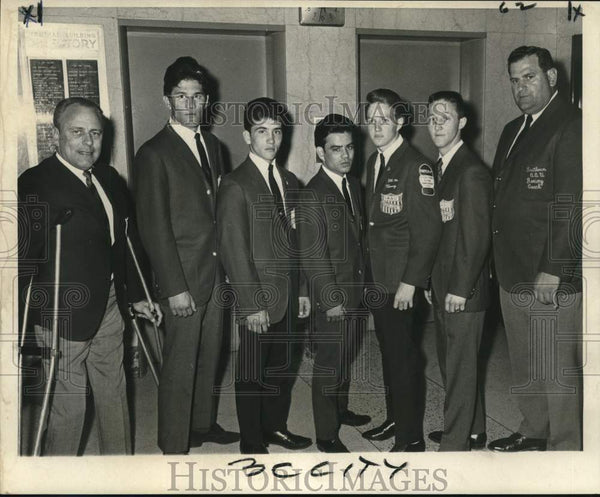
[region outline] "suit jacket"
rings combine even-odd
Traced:
[[[287,311],[294,317],[298,315],[298,303],[300,271],[295,223],[299,182],[293,173],[278,167],[282,180],[287,213],[291,229],[286,229],[286,223],[277,215],[275,202],[268,186],[256,165],[248,157],[239,167],[223,178],[218,196],[217,209],[218,238],[224,267],[235,294],[237,310],[243,315],[251,314],[266,309],[269,313],[271,324],[280,321]],[[302,288],[302,296],[307,294]],[[292,307],[288,309],[288,300]]]
[[[561,291],[569,293],[581,291],[581,226],[582,166],[582,144],[581,115],[579,111],[563,101],[558,94],[531,127],[507,159],[507,152],[524,120],[522,116],[507,124],[501,135],[494,161],[495,188],[493,218],[493,236],[495,268],[500,285],[507,291],[516,290],[516,286],[530,287],[539,271],[561,277]]]
[[[428,287],[430,273],[436,253],[441,230],[441,221],[437,196],[435,192],[433,170],[427,160],[404,140],[402,144],[391,156],[373,192],[374,164],[378,153],[372,154],[367,163],[367,188],[366,192],[368,257],[374,282],[385,286],[388,293],[394,294],[401,282],[424,288]]]
[[[198,306],[206,304],[211,296],[220,265],[217,252],[216,224],[216,193],[222,172],[221,143],[210,133],[202,131],[212,172],[213,184],[208,184],[200,164],[182,138],[167,124],[160,132],[140,147],[134,161],[136,207],[141,238],[150,260],[154,274],[156,287],[159,297],[168,298],[189,290]]]
[[[67,317],[59,326],[60,335],[68,340],[81,341],[89,339],[97,332],[104,314],[111,283],[111,274],[114,274],[114,284],[119,305],[123,315],[127,316],[127,302],[135,302],[143,299],[143,291],[126,243],[126,220],[131,214],[128,192],[124,182],[115,169],[102,165],[94,167],[94,176],[101,185],[110,201],[113,209],[115,242],[111,245],[110,233],[103,217],[99,214],[96,201],[85,185],[53,155],[38,165],[23,172],[18,181],[20,203],[19,248],[20,303],[25,303],[25,292],[32,273],[34,275],[30,311],[27,322],[50,328],[53,309],[56,229],[52,226],[64,210],[69,209],[73,216],[62,226],[59,311]],[[133,223],[129,223],[130,234],[134,245],[136,241]]]
[[[442,233],[431,277],[432,288],[438,304],[443,307],[445,298],[447,293],[467,298],[465,312],[485,310],[489,305],[490,298],[488,257],[491,244],[491,202],[493,185],[489,169],[463,144],[457,151],[448,165],[438,186],[438,194],[443,225]]]
[[[353,204],[354,216],[349,210],[342,194],[334,182],[321,167],[306,187],[299,209],[301,214],[298,218],[304,221],[298,225],[302,262],[310,291],[317,310],[324,312],[340,304],[350,310],[359,308],[362,298],[364,283],[364,262],[362,246],[363,208],[362,194],[358,180],[350,175],[346,175],[349,191]]]

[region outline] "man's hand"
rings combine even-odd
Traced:
[[[171,311],[174,316],[185,317],[191,316],[196,310],[196,305],[192,296],[187,290],[179,294],[168,298],[169,305]]]
[[[144,300],[131,304],[136,314],[144,318],[149,320],[154,323],[158,326],[161,324],[163,316],[162,312],[158,304],[152,301],[151,306],[148,301]]]
[[[432,302],[432,291],[430,290],[424,290],[424,295],[427,302],[431,305],[433,305]]]
[[[301,318],[305,318],[309,316],[311,309],[310,299],[309,298],[305,296],[301,296],[300,298],[299,296],[299,310],[298,317]]]
[[[534,294],[536,299],[543,304],[553,304],[556,310],[558,307],[558,303],[556,297],[556,293],[558,289],[560,281],[560,277],[543,272],[537,274],[534,284]]]
[[[269,315],[267,310],[262,310],[258,312],[250,315],[246,319],[247,323],[247,327],[250,331],[261,334],[267,332],[268,328],[270,325],[270,320]]]
[[[452,313],[464,311],[466,302],[466,298],[455,295],[448,293],[445,299],[445,312]]]
[[[413,307],[413,299],[415,291],[415,286],[401,282],[395,295],[393,307],[400,310],[405,310]]]
[[[330,309],[326,311],[326,315],[327,321],[338,321],[343,319],[345,314],[345,312],[342,305],[341,304],[337,306]]]

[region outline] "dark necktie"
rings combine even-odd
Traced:
[[[285,211],[283,199],[282,195],[274,176],[273,169],[273,164],[271,163],[269,164],[268,173],[269,185],[272,193],[274,197],[278,212],[279,216],[285,219]]]
[[[98,213],[101,217],[107,229],[110,230],[110,227],[108,217],[100,196],[96,187],[92,179],[92,168],[82,171],[86,181],[86,185],[94,200],[95,207]]]
[[[532,119],[533,119],[531,115],[527,114],[526,117],[525,121],[525,125],[517,137],[507,157],[511,155],[517,147],[517,146],[520,142],[529,129],[532,123]]]
[[[441,181],[443,173],[443,168],[442,170],[443,162],[441,156],[436,163],[436,175],[437,183],[439,184]]]
[[[344,177],[342,181],[342,192],[350,213],[354,218],[354,211],[353,209],[351,200],[347,186],[347,181],[345,177]]]
[[[207,181],[212,187],[213,183],[212,178],[212,173],[209,164],[207,155],[203,145],[200,138],[200,133],[195,133],[195,139],[200,159],[201,166]]]
[[[376,180],[375,178],[374,189],[377,186],[382,175],[382,173],[385,167],[385,158],[383,154],[379,152],[379,168],[377,176]]]

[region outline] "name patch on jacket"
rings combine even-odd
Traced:
[[[449,200],[440,200],[440,209],[442,221],[445,223],[453,219],[455,211],[454,210],[454,199]]]
[[[435,184],[433,172],[432,167],[424,163],[419,166],[419,182],[421,186],[421,194],[428,196],[433,196],[435,193]]]
[[[397,214],[401,212],[403,207],[403,193],[394,194],[388,193],[386,194],[382,193],[381,196],[380,206],[381,212],[386,214],[391,215]]]
[[[526,166],[525,171],[525,178],[526,186],[528,190],[540,190],[543,188],[546,176],[547,168],[543,167],[531,166]]]

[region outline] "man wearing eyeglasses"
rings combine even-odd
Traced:
[[[222,172],[221,145],[217,138],[202,127],[204,112],[209,101],[207,75],[193,57],[179,57],[166,71],[164,78],[164,102],[170,112],[169,122],[163,129],[140,148],[134,160],[136,203],[140,235],[151,262],[158,296],[165,311],[166,331],[158,400],[158,445],[165,454],[183,454],[205,442],[224,444],[238,442],[239,434],[223,430],[216,422],[217,399],[213,392],[222,339],[222,309],[217,302],[218,285],[224,280],[217,250],[215,207],[216,192]]]

